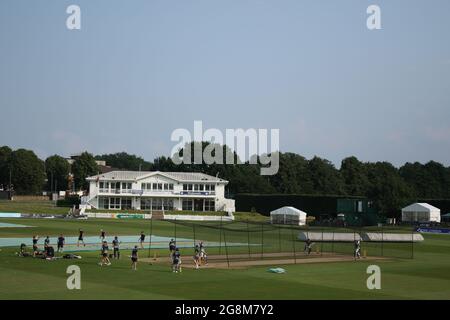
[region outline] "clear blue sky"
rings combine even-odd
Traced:
[[[0,8],[0,145],[33,149],[41,158],[56,153],[65,156],[85,150],[96,154],[123,151],[136,154],[150,160],[159,155],[168,155],[175,143],[170,140],[171,132],[178,127],[193,130],[193,120],[202,120],[205,128],[280,128],[280,150],[299,153],[309,158],[315,155],[329,159],[338,166],[343,157],[354,155],[364,161],[389,161],[399,165],[405,162],[436,160],[450,166],[450,1],[317,0],[313,1],[289,0],[150,0],[43,1],[1,0]],[[77,31],[66,30],[66,7],[71,4],[80,5],[82,12],[82,29]],[[371,4],[380,5],[382,12],[382,30],[370,31],[366,28],[366,7]]]

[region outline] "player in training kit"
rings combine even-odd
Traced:
[[[108,249],[109,251],[108,245],[106,241],[105,240],[102,244],[101,251],[101,257],[102,255],[101,261],[99,264],[100,266],[107,265],[111,265],[111,263],[108,256]]]
[[[360,240],[356,240],[354,244],[354,256],[355,260],[356,258],[360,259],[361,257],[360,251],[361,249],[361,245]]]
[[[105,241],[106,236],[106,232],[102,229],[100,231],[100,238],[102,242]]]
[[[173,253],[172,258],[172,271],[176,273],[181,272],[181,255],[178,248],[177,247]]]
[[[131,266],[133,270],[137,270],[138,254],[138,246],[135,246],[133,250],[132,249],[131,258],[132,263]]]
[[[65,239],[63,235],[62,234],[58,237],[57,244],[57,252],[63,252],[65,241]]]
[[[203,264],[208,264],[207,260],[207,256],[206,251],[203,245],[200,250],[200,262]]]
[[[307,253],[309,255],[311,252],[312,246],[312,242],[308,237],[306,241],[305,240],[304,253]]]
[[[120,241],[119,241],[117,236],[116,235],[113,241],[112,240],[113,248],[113,255],[115,259],[120,259],[120,254],[119,247]]]
[[[172,255],[175,251],[176,247],[176,243],[175,243],[174,239],[171,239],[170,243],[169,241],[169,247],[170,255]]]
[[[195,253],[193,257],[194,263],[196,267],[197,270],[201,264],[200,257],[200,250],[198,245],[196,245],[195,248]]]
[[[45,240],[44,241],[44,249],[45,249],[49,246],[50,242],[50,240],[49,236],[46,236]]]
[[[144,247],[144,244],[143,246],[145,239],[145,235],[143,231],[142,230],[140,236],[139,241],[141,249],[145,248]]]
[[[77,247],[79,247],[81,241],[82,244],[83,242],[83,246],[87,246],[86,245],[84,241],[84,231],[81,229],[79,229],[79,235],[77,243]]]
[[[38,252],[38,245],[37,245],[39,237],[36,235],[34,235],[32,239],[33,249],[33,256],[37,256],[36,255]]]

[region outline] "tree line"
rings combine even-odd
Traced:
[[[232,197],[238,193],[335,195],[364,196],[374,201],[380,212],[389,215],[397,212],[402,207],[419,199],[450,199],[450,168],[432,160],[423,164],[418,162],[406,163],[399,168],[388,162],[362,162],[353,156],[343,159],[339,170],[330,161],[316,156],[310,159],[294,153],[279,153],[279,172],[272,176],[260,176],[260,165],[240,162],[238,156],[234,153],[238,164],[226,165],[201,163],[197,164],[175,164],[170,157],[160,156],[149,162],[138,156],[123,152],[111,154],[95,155],[85,152],[76,158],[71,166],[64,157],[57,155],[51,156],[44,160],[39,159],[31,150],[20,149],[14,150],[4,145],[0,149],[0,185],[9,186],[10,173],[15,192],[25,194],[39,193],[43,190],[69,190],[73,184],[77,190],[87,188],[86,177],[101,172],[94,160],[103,160],[114,169],[138,171],[187,171],[202,172],[228,180],[227,196]],[[227,146],[220,146],[226,154]],[[209,144],[204,142],[202,148]]]

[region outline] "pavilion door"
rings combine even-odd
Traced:
[[[203,199],[194,199],[194,211],[203,211]]]

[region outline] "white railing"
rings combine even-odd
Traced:
[[[181,195],[200,195],[206,196],[210,195],[214,195],[217,193],[214,191],[197,191],[187,190],[183,190],[178,193]]]
[[[117,189],[108,189],[102,188],[104,189],[99,189],[99,193],[108,194],[116,194],[127,193],[124,191],[130,191],[131,194],[131,189],[129,190],[123,189],[125,190]]]
[[[141,190],[143,194],[152,194],[156,193],[159,194],[163,193],[170,194],[174,194],[174,191],[172,190],[149,190],[145,189],[147,190]]]
[[[163,194],[170,194],[185,195],[208,196],[212,196],[216,195],[216,191],[200,191],[184,190],[175,192],[174,190],[151,190],[143,189],[145,190],[137,189],[113,189],[99,188],[99,194],[119,194],[136,195],[140,195]]]
[[[234,216],[212,216],[192,215],[186,215],[182,214],[178,215],[172,215],[164,214],[164,219],[167,220],[177,220],[198,221],[232,221],[234,220]]]

